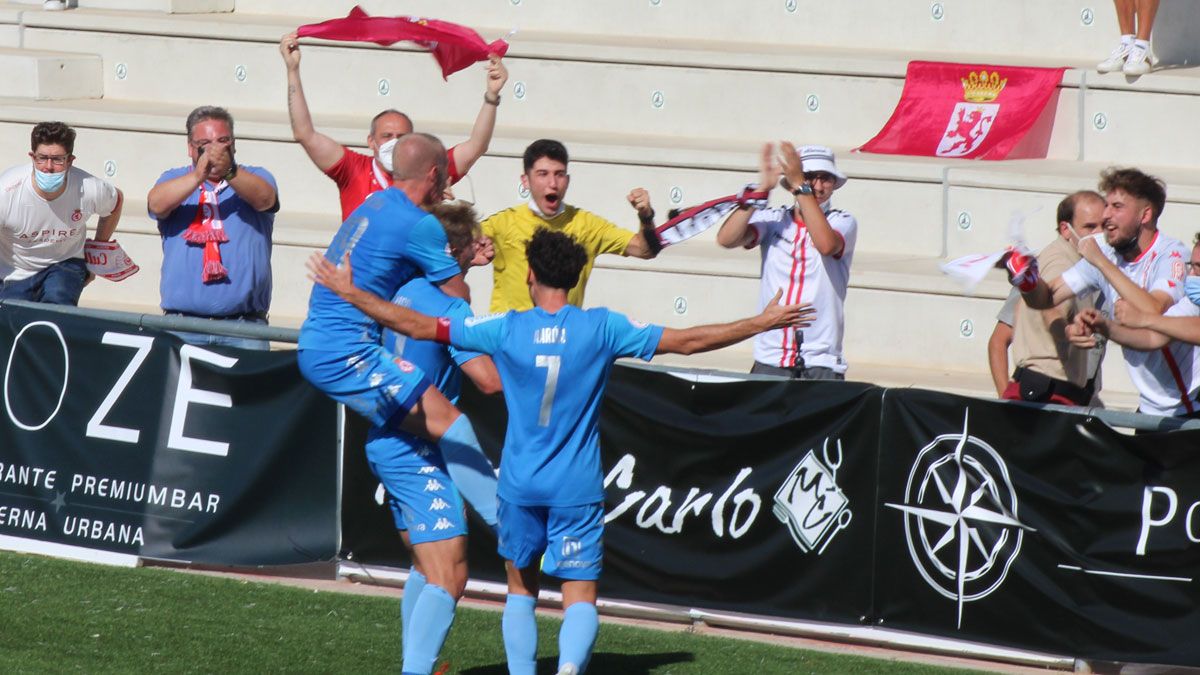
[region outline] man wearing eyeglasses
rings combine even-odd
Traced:
[[[84,256],[87,222],[93,214],[100,216],[96,226],[95,240],[108,241],[117,227],[121,211],[122,193],[111,184],[73,166],[73,147],[77,132],[63,122],[41,122],[33,128],[31,135],[31,165],[16,166],[0,174],[0,276],[0,299],[19,299],[55,304],[76,305],[88,276]]]
[[[186,122],[188,155],[192,164],[165,171],[146,197],[149,215],[157,221],[163,244],[163,259],[160,285],[161,305],[165,314],[266,324],[272,291],[271,258],[274,214],[280,209],[275,178],[264,168],[236,163],[233,118],[223,107],[203,106],[191,111]],[[194,344],[223,344],[254,349],[269,349],[269,344],[263,340],[178,332],[179,337]]]
[[[755,336],[753,373],[779,375],[797,379],[844,380],[847,367],[842,350],[844,327],[844,304],[857,234],[857,219],[843,210],[832,208],[831,197],[848,179],[837,167],[833,152],[825,146],[806,145],[797,150],[791,142],[781,142],[777,156],[771,144],[763,145],[758,190],[769,193],[782,173],[780,184],[794,195],[794,205],[757,210],[744,206],[733,211],[717,233],[717,242],[725,248],[760,248],[762,254],[760,309],[766,306],[778,290],[784,290],[783,304],[811,303],[817,311],[811,326],[802,330],[784,327]]]

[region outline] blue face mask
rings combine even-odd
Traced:
[[[50,173],[43,172],[35,168],[35,180],[38,187],[43,191],[49,193],[55,192],[63,186],[66,176],[66,172]]]
[[[1200,276],[1188,276],[1185,280],[1184,285],[1185,293],[1190,300],[1197,305],[1200,305]]]

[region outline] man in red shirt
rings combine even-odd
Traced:
[[[380,148],[389,141],[413,131],[411,119],[402,112],[392,109],[382,111],[372,119],[366,143],[373,154],[366,155],[356,152],[315,130],[304,94],[299,72],[300,54],[297,34],[293,32],[281,38],[280,49],[287,68],[289,117],[294,137],[302,146],[315,165],[338,185],[343,220],[372,193],[391,185],[390,167],[380,162]],[[507,80],[507,71],[499,56],[492,56],[488,65],[484,100],[468,139],[448,150],[449,184],[459,181],[487,150],[493,133],[501,91]]]

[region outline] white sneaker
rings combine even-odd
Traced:
[[[45,0],[43,6],[44,10],[51,11],[58,11],[67,9],[67,0]]]
[[[567,663],[562,666],[557,672],[557,675],[578,675],[579,671],[575,664]]]
[[[1152,58],[1147,50],[1136,45],[1131,48],[1122,70],[1125,75],[1138,76],[1146,74],[1150,72],[1152,64]]]
[[[1097,71],[1101,73],[1109,73],[1121,69],[1132,49],[1134,45],[1121,42],[1117,45],[1106,59],[1096,66]]]

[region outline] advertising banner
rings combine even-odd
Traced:
[[[1097,659],[1200,665],[1200,649],[1192,638],[1200,620],[1200,453],[1200,433],[1191,430],[1129,436],[1094,419],[915,390],[889,390],[885,397],[881,436],[889,440],[881,450],[874,619],[885,626]]]
[[[603,403],[601,427],[606,489],[605,561],[600,587],[602,597],[776,617],[874,626],[1099,660],[1200,665],[1200,650],[1192,639],[1200,614],[1200,431],[1124,434],[1093,418],[920,390],[883,389],[854,383],[763,381],[696,383],[662,373],[617,365]],[[381,518],[380,530],[346,529],[345,549],[361,561],[406,567],[408,563],[389,518]],[[462,402],[488,452],[498,458],[504,431],[503,401],[467,391]],[[496,581],[504,579],[493,536],[472,520],[471,577]],[[347,456],[346,520],[364,518],[349,496],[353,461]],[[368,474],[360,491],[369,497],[377,485]]]
[[[337,414],[335,405],[301,379],[293,352],[264,352],[186,345],[170,334],[52,311],[0,306],[0,357],[5,358],[0,427],[0,534],[144,557],[234,565],[274,565],[329,560],[337,553]]]

